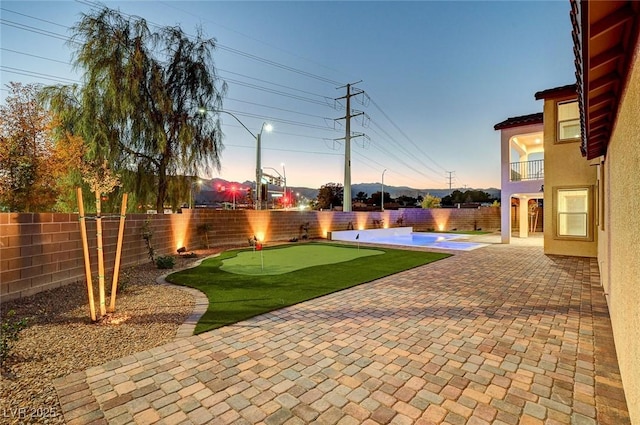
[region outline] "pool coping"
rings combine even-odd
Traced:
[[[412,226],[389,228],[375,229],[351,230],[328,232],[327,236],[327,240],[331,242],[344,242],[352,244],[362,244],[392,247],[417,248],[438,250],[450,252],[466,252],[485,247],[490,244],[479,242],[473,242],[468,240],[468,238],[475,235],[441,232],[418,232],[414,231]],[[465,248],[437,246],[439,242],[435,242],[430,245],[409,245],[401,243],[393,243],[387,240],[382,241],[376,238],[383,236],[387,237],[392,236],[396,237],[409,236],[415,234],[438,235],[444,237],[450,237],[441,242],[456,244],[474,244]],[[463,242],[456,239],[465,239]]]

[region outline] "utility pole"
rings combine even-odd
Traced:
[[[449,191],[451,192],[452,186],[452,182],[453,178],[452,176],[455,171],[446,171],[444,172],[448,173],[448,179],[447,177],[449,187]]]
[[[343,196],[343,211],[348,212],[352,212],[351,179],[351,131],[350,122],[351,118],[364,114],[364,112],[359,112],[352,114],[350,101],[351,97],[364,93],[362,89],[357,89],[353,92],[351,92],[352,86],[359,83],[359,82],[340,87],[339,88],[346,87],[347,91],[346,96],[337,99],[346,99],[346,113],[344,117],[338,119],[345,119],[345,154],[344,173]],[[362,134],[357,135],[361,136]]]
[[[384,169],[384,170],[382,173],[381,192],[381,211],[384,211],[384,175],[387,170],[388,169]]]

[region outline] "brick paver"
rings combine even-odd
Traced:
[[[174,342],[65,377],[54,382],[68,423],[233,423],[306,423],[597,424],[630,424],[615,354],[610,322],[595,259],[545,256],[541,248],[492,245],[366,284],[193,337],[183,327]],[[195,315],[187,326],[193,326]]]

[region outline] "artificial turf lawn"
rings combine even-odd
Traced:
[[[435,253],[384,248],[375,248],[375,251],[382,251],[380,255],[356,258],[341,262],[313,266],[275,275],[244,275],[226,272],[220,269],[225,260],[237,256],[240,252],[252,250],[233,250],[224,252],[218,256],[204,260],[199,266],[170,274],[166,279],[170,282],[198,289],[207,295],[209,302],[207,310],[196,325],[195,334],[231,324],[271,311],[354,286],[448,257],[449,254]],[[319,248],[318,253],[322,252],[322,247],[346,248],[346,245],[310,244],[279,246],[265,249],[263,255],[267,255],[276,250],[293,253],[296,249],[305,246]],[[358,250],[356,246],[348,248]]]
[[[345,246],[310,244],[290,246],[290,249],[272,249],[256,251],[252,250],[246,250],[238,253],[233,257],[224,259],[220,269],[225,272],[248,275],[272,275],[289,273],[300,269],[352,260],[360,257],[385,254],[381,251],[369,248],[355,249]]]

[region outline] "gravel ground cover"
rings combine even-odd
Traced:
[[[64,420],[52,380],[125,356],[173,341],[178,328],[192,312],[194,305],[193,296],[173,285],[158,285],[155,279],[169,270],[158,270],[154,264],[148,263],[121,270],[121,281],[125,286],[118,294],[115,313],[96,323],[90,322],[86,288],[84,283],[73,284],[51,290],[23,299],[2,303],[1,312],[3,319],[8,311],[15,310],[14,319],[29,317],[29,327],[22,331],[3,370],[0,385],[0,424],[46,423],[51,424],[63,424]],[[197,259],[177,258],[173,271],[188,267]],[[211,249],[197,251],[198,260],[221,250]]]

